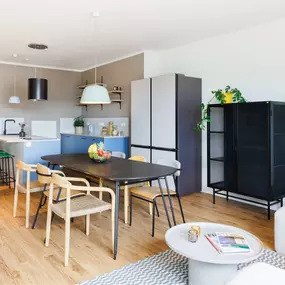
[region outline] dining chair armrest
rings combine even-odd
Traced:
[[[63,172],[59,170],[51,170],[51,173],[55,173],[60,175],[64,177],[65,177],[65,176],[64,172]]]
[[[78,186],[72,185],[70,188],[70,190],[86,191],[89,192],[107,192],[111,194],[111,196],[114,196],[115,197],[114,191],[112,189],[105,187],[94,187],[82,186]]]
[[[90,188],[90,184],[87,180],[83,178],[71,177],[65,177],[68,181],[73,182],[81,182],[85,183],[86,187],[85,185],[86,188]],[[75,186],[76,185],[72,185],[72,188],[75,187]],[[85,187],[83,186],[76,186],[77,187]]]

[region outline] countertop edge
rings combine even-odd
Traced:
[[[78,135],[80,134],[70,133],[59,133],[62,135],[78,136],[86,137],[99,138],[113,138],[111,139],[120,138],[129,138],[129,136],[99,136],[86,134],[82,134]]]

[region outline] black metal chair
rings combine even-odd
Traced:
[[[136,198],[147,202],[152,204],[153,208],[152,209],[152,235],[154,238],[155,220],[155,210],[159,218],[159,213],[156,201],[158,197],[162,197],[159,187],[155,186],[141,186],[137,187],[130,188],[130,223],[130,227],[132,223],[132,198]],[[158,164],[174,167],[180,169],[171,177],[166,177],[166,182],[169,186],[169,179],[173,179],[174,183],[173,184],[176,189],[170,189],[170,197],[177,197],[183,222],[185,224],[185,219],[179,194],[176,187],[176,178],[180,175],[181,165],[180,161],[174,160],[166,160],[162,159],[157,161]],[[164,196],[168,196],[167,189],[163,189]],[[171,204],[171,211],[174,212]],[[176,224],[176,221],[173,222]]]

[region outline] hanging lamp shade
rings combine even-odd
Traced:
[[[83,91],[82,96],[80,102],[82,104],[110,104],[111,102],[108,91],[105,87],[98,85],[89,85],[91,86],[87,86]]]
[[[19,104],[20,102],[20,98],[17,96],[12,96],[10,97],[8,102],[11,104]]]
[[[38,78],[29,78],[28,81],[28,100],[39,101],[48,99],[48,82],[46,79]]]

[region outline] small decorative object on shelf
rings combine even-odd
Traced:
[[[111,152],[109,151],[104,150],[104,144],[105,143],[101,142],[97,144],[95,143],[90,146],[89,145],[88,152],[89,158],[95,162],[102,163],[109,159],[111,156]]]
[[[25,137],[26,135],[25,131],[24,130],[24,129],[26,125],[25,123],[19,123],[19,125],[21,129],[21,131],[19,133],[19,137]]]
[[[116,84],[113,88],[114,91],[118,91],[119,90],[119,86],[116,86]]]
[[[80,117],[76,117],[74,120],[75,134],[80,135],[84,134],[83,133],[84,123],[84,118],[83,120],[82,116],[78,116]]]
[[[217,91],[213,91],[210,93],[214,94],[212,98],[210,100],[206,105],[203,103],[201,104],[202,118],[197,124],[195,130],[200,131],[205,130],[207,121],[208,122],[210,122],[210,118],[208,115],[208,106],[215,98],[221,105],[231,103],[243,103],[247,100],[243,97],[241,91],[236,88],[231,88],[230,86],[226,86],[225,90],[219,89]]]

